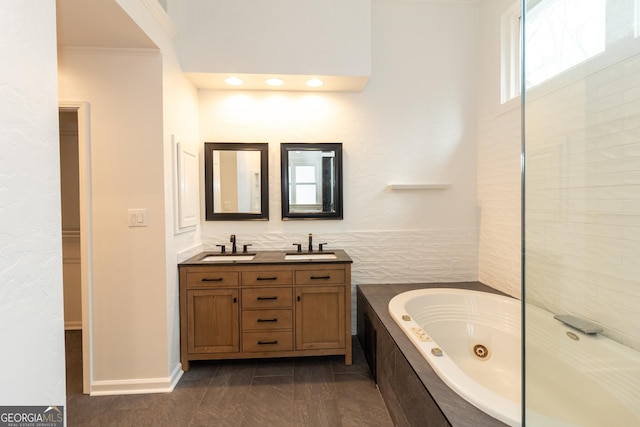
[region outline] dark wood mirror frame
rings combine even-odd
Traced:
[[[269,220],[269,213],[268,180],[269,173],[268,168],[268,143],[221,143],[205,142],[204,154],[205,158],[205,190],[206,220]],[[218,150],[223,151],[256,151],[260,153],[260,212],[256,213],[248,212],[218,212],[214,211],[214,174],[213,152]]]
[[[299,219],[343,219],[342,143],[281,143],[281,193],[282,215],[282,220]],[[304,151],[319,152],[333,152],[332,172],[334,177],[333,182],[326,179],[322,179],[322,210],[296,211],[291,209],[290,200],[290,178],[289,174],[290,166],[290,153],[295,152],[306,152]],[[326,195],[332,195],[333,197],[329,199]],[[323,177],[326,171],[322,172]],[[325,165],[321,166],[324,170]]]

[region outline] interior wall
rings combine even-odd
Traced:
[[[36,0],[0,3],[0,53],[4,59],[0,65],[0,143],[2,150],[0,165],[0,332],[3,341],[0,356],[0,402],[4,405],[66,405],[63,314],[59,144],[58,129],[55,3]]]
[[[132,387],[144,388],[163,387],[168,380],[168,358],[166,333],[158,333],[158,325],[165,325],[167,319],[164,265],[165,222],[162,129],[162,62],[158,52],[117,50],[63,49],[59,53],[59,96],[61,100],[80,100],[88,102],[90,111],[92,266],[91,312],[92,316],[92,392],[127,388],[118,380],[129,380]],[[128,227],[128,208],[146,208],[148,213],[148,227]]]
[[[372,76],[364,91],[356,93],[335,93],[200,91],[200,131],[202,142],[269,142],[269,180],[270,220],[243,222],[216,221],[202,222],[204,248],[215,250],[215,244],[228,242],[230,234],[236,234],[239,243],[253,243],[252,249],[292,249],[295,242],[306,241],[308,233],[313,233],[315,243],[328,242],[327,248],[345,248],[354,260],[352,279],[354,284],[477,280],[477,219],[475,134],[478,4],[373,0],[372,5]],[[344,221],[282,221],[280,199],[280,142],[343,142],[344,160]],[[451,184],[449,189],[425,191],[389,191],[387,184]]]
[[[180,254],[189,248],[193,251],[201,249],[201,233],[199,225],[176,233],[176,225],[178,220],[177,203],[177,143],[193,146],[193,152],[198,152],[199,135],[198,97],[197,91],[188,79],[182,73],[175,51],[171,51],[169,47],[162,47],[164,115],[163,137],[164,143],[164,186],[166,253],[165,281],[166,285],[167,327],[169,362],[169,371],[181,373],[180,354],[179,297],[179,280],[177,263],[184,260]],[[204,169],[197,175],[204,176]]]
[[[501,17],[517,0],[492,0],[480,2],[478,89],[478,124],[477,147],[478,174],[477,174],[479,230],[478,261],[480,281],[517,298],[521,297],[521,117],[520,97],[502,105],[501,99]]]
[[[179,230],[176,225],[177,221],[177,143],[192,146],[195,153],[200,143],[198,121],[198,94],[196,89],[184,74],[178,59],[176,44],[177,31],[173,21],[166,13],[166,9],[179,12],[179,4],[170,4],[166,1],[167,9],[153,2],[133,0],[117,0],[119,4],[161,51],[162,69],[162,147],[164,178],[163,186],[165,229],[165,273],[167,351],[169,356],[168,369],[175,382],[182,371],[180,367],[179,291],[177,263],[185,259],[184,253],[195,253],[201,249],[200,226]],[[204,172],[197,174],[203,176]]]
[[[179,14],[170,9],[173,16],[178,16],[181,33],[179,40],[181,61],[185,72],[271,74],[288,74],[344,76],[369,76],[371,72],[371,29],[370,0],[326,0],[319,2],[312,0],[271,0],[267,2],[241,2],[234,0],[192,0],[179,3]],[[202,52],[216,52],[203,56]]]

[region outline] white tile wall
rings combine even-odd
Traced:
[[[563,77],[562,84],[532,90],[526,108],[526,232],[527,250],[525,283],[528,300],[556,313],[569,313],[592,320],[604,327],[604,334],[633,348],[640,349],[640,217],[640,77],[640,56],[636,47],[631,56],[622,61],[598,67],[591,64],[586,73],[571,72]]]
[[[354,262],[352,268],[352,282],[354,286],[360,284],[381,284],[472,281],[477,280],[477,249],[476,230],[439,229],[434,231],[424,230],[377,231],[349,231],[342,233],[324,233],[314,234],[313,241],[316,249],[319,242],[327,242],[326,250],[335,249],[345,249]],[[239,248],[243,243],[252,243],[251,250],[295,250],[293,243],[302,243],[305,250],[308,240],[307,234],[283,233],[245,233],[237,235]],[[210,235],[203,238],[203,250],[219,251],[215,244],[228,244],[229,235]]]
[[[318,243],[327,242],[326,250],[337,249],[344,249],[353,260],[352,271],[352,329],[355,334],[356,311],[355,287],[360,284],[381,284],[477,281],[477,231],[473,229],[440,229],[433,230],[368,231],[350,231],[342,233],[318,233],[313,236],[315,249]],[[251,250],[295,250],[293,243],[302,243],[305,249],[308,238],[307,233],[243,233],[237,235],[238,247],[246,243],[252,243]],[[215,244],[226,244],[228,249],[229,234],[203,236],[203,250],[219,251]]]
[[[479,61],[477,87],[478,94],[477,115],[477,177],[479,236],[479,281],[518,298],[521,294],[521,174],[520,170],[521,154],[521,111],[519,98],[501,105],[501,48],[503,41],[501,31],[502,15],[514,6],[515,0],[493,0],[488,2],[480,2]]]
[[[484,117],[479,120],[478,133],[478,194],[480,230],[479,237],[479,281],[511,295],[517,298],[521,298],[521,174],[520,169],[521,147],[521,122],[520,117],[521,109],[518,107],[491,117]]]

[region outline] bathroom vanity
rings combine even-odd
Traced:
[[[327,355],[344,355],[346,364],[351,364],[351,258],[342,250],[291,253],[283,251],[268,251],[246,254],[201,253],[179,264],[180,284],[180,305],[181,361],[183,370],[188,371],[191,360],[291,357]]]

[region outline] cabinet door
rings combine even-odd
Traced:
[[[238,289],[204,289],[202,290],[191,290],[187,291],[188,327],[188,353],[223,353],[239,351],[239,328]]]
[[[296,326],[296,350],[345,348],[345,286],[305,286],[296,288],[296,304],[295,308]]]

